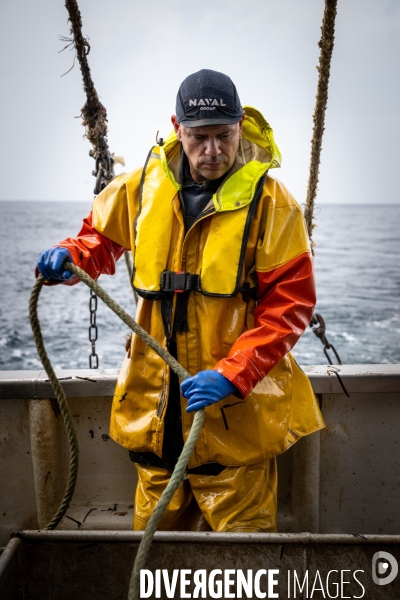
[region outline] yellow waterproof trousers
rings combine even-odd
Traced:
[[[272,458],[257,464],[239,467],[227,467],[218,475],[199,475],[189,474],[180,487],[175,493],[162,518],[159,529],[173,531],[197,531],[276,532],[277,491],[277,470],[276,459]],[[171,472],[164,469],[135,464],[138,474],[138,482],[135,499],[134,520],[134,530],[144,530],[157,503],[171,476]]]

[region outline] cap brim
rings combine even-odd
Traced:
[[[221,119],[223,118],[216,118],[212,119],[212,118],[198,120],[194,121],[190,120],[183,120],[179,123],[184,126],[189,128],[205,126],[210,125],[220,125],[233,124],[237,123],[241,120],[242,116],[238,117]]]

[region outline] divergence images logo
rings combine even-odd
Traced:
[[[372,562],[372,577],[375,584],[380,585],[386,585],[394,581],[398,573],[398,565],[397,561],[391,554],[384,551],[380,551],[374,554]],[[385,577],[380,577],[384,574],[389,573]],[[389,570],[389,564],[391,568],[390,573]]]

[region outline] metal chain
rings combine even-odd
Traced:
[[[323,350],[326,357],[329,365],[334,365],[328,352],[328,350],[332,350],[340,366],[342,364],[341,360],[334,346],[328,340],[325,334],[326,330],[325,322],[321,315],[317,313],[314,313],[309,324],[309,325],[316,336],[320,339],[323,346]]]
[[[89,155],[95,159],[95,168],[91,173],[96,179],[94,191],[96,197],[110,182],[114,176],[114,159],[109,150],[107,138],[100,135],[97,151],[91,148]],[[99,360],[94,346],[98,336],[98,329],[96,323],[97,297],[95,293],[91,290],[91,294],[89,303],[90,313],[89,339],[92,345],[92,350],[89,356],[89,364],[91,369],[97,369],[99,366]]]
[[[95,197],[106,187],[113,177],[113,166],[114,160],[109,151],[108,147],[107,138],[101,136],[99,139],[99,147],[97,152],[92,148],[88,154],[95,159],[95,169],[91,172],[96,179],[94,191]],[[98,369],[99,365],[99,359],[96,352],[95,343],[98,338],[98,328],[96,323],[97,297],[95,293],[91,290],[89,304],[90,317],[89,334],[89,340],[91,343],[91,353],[89,356],[89,363],[90,369]]]
[[[107,138],[101,137],[99,140],[99,146],[97,150],[91,149],[89,155],[95,159],[95,168],[92,172],[92,176],[96,177],[96,182],[94,190],[94,194],[97,195],[108,185],[114,176],[113,166],[114,168],[114,159],[109,150],[108,145]]]
[[[97,295],[91,289],[90,292],[89,306],[90,314],[90,323],[88,331],[89,333],[89,340],[91,343],[91,353],[89,356],[89,363],[90,369],[98,369],[99,365],[99,359],[96,350],[95,344],[98,338],[98,329],[96,321],[98,302]]]
[[[343,365],[342,364],[340,357],[334,346],[330,343],[325,334],[326,330],[325,322],[322,316],[318,313],[314,313],[309,324],[313,331],[316,336],[320,339],[323,346],[323,350],[326,357],[328,361],[328,375],[334,374],[337,378],[342,389],[349,398],[350,396],[340,376],[338,368],[334,366],[330,356],[327,350],[332,350],[337,360],[339,365]]]

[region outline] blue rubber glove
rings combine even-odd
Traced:
[[[42,276],[48,281],[53,283],[60,282],[70,279],[73,276],[71,272],[64,270],[63,264],[66,260],[73,262],[71,255],[68,249],[60,247],[54,247],[40,253],[37,258],[37,267]]]
[[[187,412],[193,412],[211,405],[223,399],[231,394],[238,392],[237,388],[230,381],[217,371],[211,370],[204,370],[193,376],[184,380],[181,385],[181,392],[184,397],[188,399],[188,405],[186,409]]]

